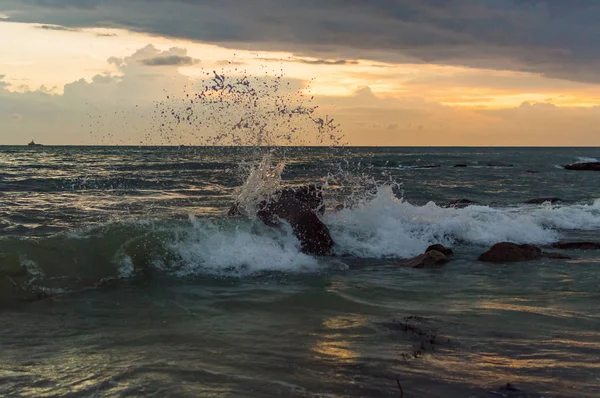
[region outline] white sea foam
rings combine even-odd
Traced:
[[[42,279],[46,276],[44,272],[37,263],[21,255],[20,260],[20,265],[25,268],[27,273],[29,277],[29,283],[32,283],[37,280]]]
[[[200,274],[232,275],[241,276],[266,271],[299,272],[312,272],[319,269],[319,264],[316,258],[301,253],[299,242],[289,229],[284,232],[267,228],[260,225],[248,223],[241,223],[233,227],[220,225],[205,219],[198,219],[191,216],[191,227],[186,229],[173,241],[168,244],[168,248],[179,258],[178,266],[174,273],[180,276]]]
[[[324,221],[329,227],[336,243],[336,252],[362,258],[406,258],[421,254],[429,244],[441,243],[452,247],[459,243],[467,245],[488,246],[501,241],[536,244],[550,244],[560,239],[560,229],[578,229],[591,230],[600,229],[600,199],[589,205],[560,206],[547,204],[506,208],[491,208],[487,206],[471,206],[461,209],[441,207],[432,202],[422,206],[416,206],[395,197],[390,187],[381,187],[373,199],[364,201],[353,208],[325,214]],[[171,272],[183,276],[202,274],[244,276],[266,271],[278,271],[290,273],[319,271],[323,265],[317,258],[301,253],[299,243],[289,227],[285,230],[267,228],[259,222],[242,222],[231,220],[219,222],[191,217],[189,225],[181,230],[166,246],[177,259],[175,267],[169,266]]]
[[[577,157],[577,162],[575,163],[587,163],[598,162],[600,161],[596,158],[588,157]]]
[[[559,229],[580,229],[589,230],[600,229],[600,199],[590,205],[555,206],[547,204],[535,207],[529,206],[502,209],[485,206],[470,206],[464,209],[442,208],[431,202],[423,206],[416,206],[402,200],[395,198],[390,188],[381,188],[375,198],[354,208],[328,214],[325,218],[338,247],[338,252],[350,254],[359,257],[375,258],[388,257],[410,257],[422,253],[429,244],[440,243],[452,246],[458,242],[470,245],[489,245],[503,241],[518,243],[547,244],[557,241],[560,237]]]

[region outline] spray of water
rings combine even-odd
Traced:
[[[262,75],[251,75],[237,69],[205,72],[206,77],[192,87],[186,87],[180,97],[169,96],[156,104],[157,132],[168,140],[179,141],[188,136],[194,145],[209,146],[240,146],[263,147],[298,146],[316,145],[321,146],[344,146],[343,136],[340,132],[340,126],[328,115],[319,115],[318,106],[312,104],[314,97],[309,95],[311,85],[284,78],[283,72],[271,74],[267,71]]]
[[[346,144],[339,124],[329,115],[321,113],[317,106],[313,104],[314,96],[310,92],[310,82],[300,82],[286,78],[282,72],[253,75],[236,68],[227,70],[205,72],[205,78],[192,87],[186,87],[181,96],[169,96],[156,104],[156,134],[168,140],[182,142],[186,136],[194,146],[234,147],[248,147],[248,160],[240,163],[236,171],[242,182],[236,193],[238,203],[251,214],[259,202],[274,193],[280,186],[289,151],[295,147],[312,146],[324,146],[330,149],[319,156],[321,163],[329,166],[328,177],[319,182],[325,186],[336,186],[348,179],[349,174],[339,162],[340,152],[344,150]]]

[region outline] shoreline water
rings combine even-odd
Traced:
[[[366,177],[327,186],[327,208],[348,200],[354,207],[323,216],[340,250],[334,259],[302,255],[292,235],[263,228],[258,223],[222,217],[242,182],[235,170],[242,156],[223,149],[173,150],[70,148],[46,147],[33,153],[26,148],[0,152],[1,171],[0,250],[3,275],[26,276],[27,282],[50,289],[76,290],[106,278],[113,281],[89,290],[26,303],[0,301],[0,395],[86,396],[399,396],[397,378],[406,396],[455,397],[485,397],[510,382],[533,397],[595,397],[600,389],[598,296],[600,253],[595,251],[568,251],[572,259],[545,259],[497,266],[474,261],[490,245],[504,240],[547,246],[561,239],[600,241],[600,173],[568,171],[554,166],[600,157],[597,149],[505,149],[489,148],[351,149],[344,159],[319,156],[324,150],[288,152],[283,185],[301,185],[323,177],[342,160],[352,175]],[[455,253],[450,263],[438,269],[405,269],[397,261],[421,253],[431,243],[449,244]],[[429,339],[434,333],[440,344],[430,344],[401,326],[408,321],[411,331],[423,330]],[[465,208],[441,207],[461,197],[477,202]],[[564,202],[524,204],[527,199],[557,197]],[[371,182],[395,182],[371,193]],[[439,168],[411,167],[439,163]],[[460,162],[472,167],[453,168]]]

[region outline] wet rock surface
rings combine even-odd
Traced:
[[[521,245],[508,242],[502,242],[494,245],[487,251],[478,257],[478,261],[493,263],[502,263],[519,262],[535,260],[542,257],[542,250],[537,246],[526,244],[521,244]]]

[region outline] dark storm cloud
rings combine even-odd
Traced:
[[[600,40],[600,2],[589,0],[400,0],[305,0],[225,0],[129,0],[4,0],[0,8],[14,21],[54,24],[71,27],[121,27],[136,31],[214,43],[233,48],[291,51],[297,55],[317,58],[362,59],[396,62],[424,62],[533,72],[565,79],[600,83]]]
[[[199,61],[187,56],[169,55],[171,56],[158,56],[153,58],[147,59],[142,60],[141,63],[147,66],[179,66],[192,65],[197,63]]]

